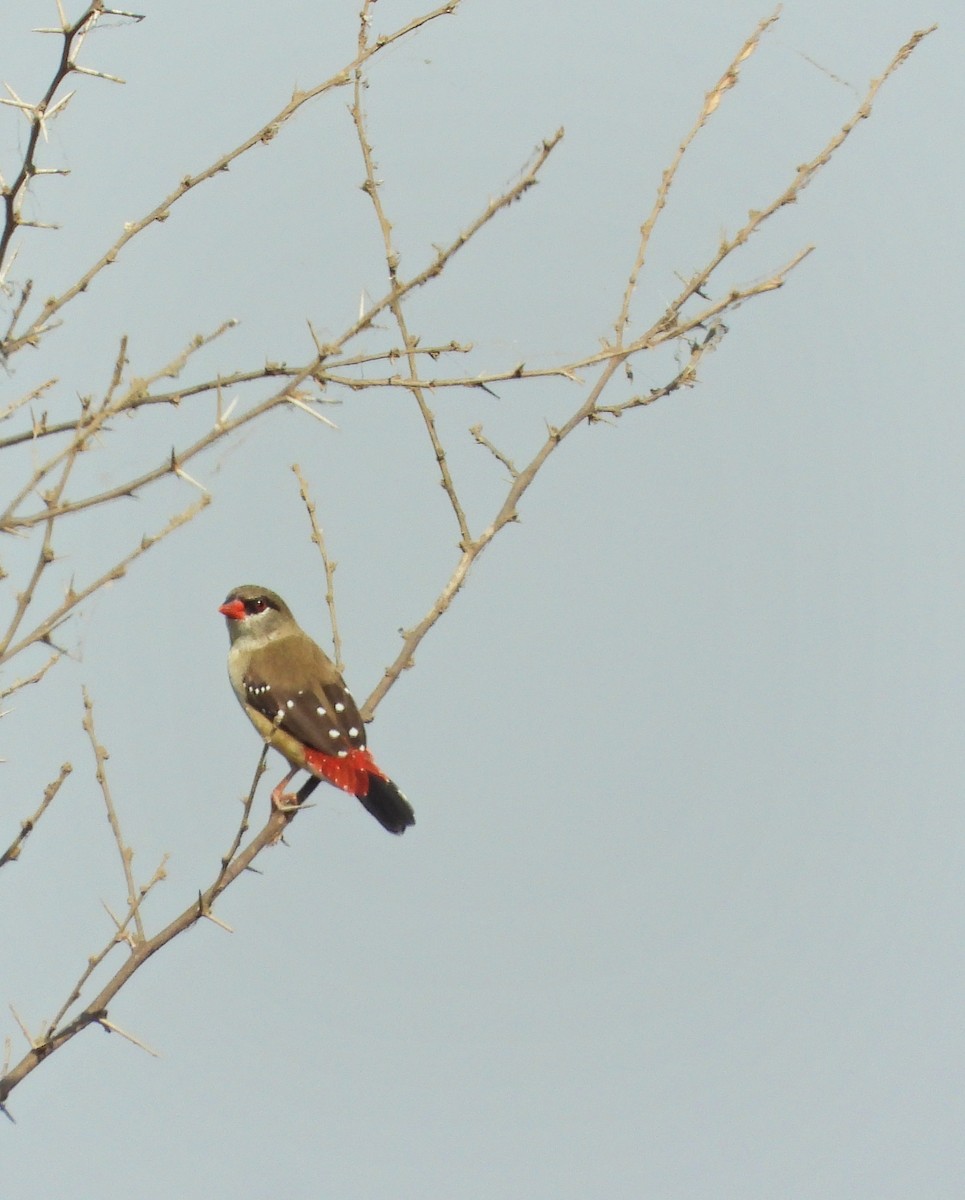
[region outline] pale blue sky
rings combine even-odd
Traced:
[[[640,329],[749,210],[763,205],[851,114],[866,86],[916,28],[939,22],[826,173],[761,235],[722,283],[764,276],[809,242],[818,247],[784,289],[740,310],[696,389],[576,436],[557,454],[378,714],[369,743],[415,804],[418,826],[397,841],[331,788],[217,908],[233,936],[207,923],[162,952],[117,999],[110,1017],[162,1052],[159,1061],[93,1029],[39,1068],[10,1098],[17,1126],[0,1127],[3,1192],[13,1200],[74,1196],[518,1200],[958,1200],[965,1188],[965,856],[962,593],[965,418],[960,377],[963,13],[953,0],[791,1],[682,169],[637,298]],[[310,632],[326,637],[322,576],[289,468],[297,459],[309,478],[335,558],[348,682],[365,696],[455,562],[455,530],[410,401],[367,394],[341,397],[337,432],[287,412],[195,466],[217,503],[87,609],[75,632],[81,656],[3,720],[1,830],[12,832],[66,757],[76,772],[15,865],[1,872],[0,999],[39,1027],[109,933],[101,901],[120,908],[125,890],[81,731],[80,683],[92,689],[115,795],[142,879],[170,852],[169,877],[144,912],[156,929],[210,881],[232,834],[259,748],[227,685],[221,601],[231,585],[254,580],[282,591]],[[511,182],[543,136],[567,128],[538,188],[496,222],[411,309],[424,339],[474,341],[474,371],[589,354],[612,326],[642,220],[673,149],[766,5],[465,1],[461,10],[385,56],[366,95],[374,144],[405,267],[411,271]],[[197,333],[235,316],[242,324],[207,354],[198,374],[307,355],[306,319],[333,334],[385,286],[344,92],[303,111],[277,139],[185,202],[96,283],[40,357],[20,356],[4,387],[13,395],[56,372],[60,404],[105,386],[122,331],[136,371],[151,371]],[[87,61],[127,78],[125,89],[85,80],[45,153],[73,174],[40,185],[37,215],[65,229],[25,236],[18,267],[45,295],[64,285],[133,218],[355,52],[355,4],[146,3],[146,22],[92,38]],[[438,400],[439,418],[476,527],[488,522],[503,476],[465,432],[477,420],[518,461],[579,401],[576,386],[558,382]],[[109,530],[85,519],[62,549],[85,578],[180,501],[169,486],[113,514]],[[16,2],[0,12],[0,78],[32,97],[52,46],[22,30],[52,20],[54,4]],[[410,0],[381,0],[376,24],[389,29],[421,9]],[[0,113],[0,170],[24,136],[12,113]],[[155,441],[130,448],[130,462],[153,461],[172,428],[158,415]],[[667,360],[635,367],[639,388],[663,381]],[[21,1035],[8,1014],[1,1024],[19,1058]],[[94,453],[86,477],[113,478]]]

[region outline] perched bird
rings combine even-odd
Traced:
[[[246,585],[233,589],[218,610],[225,616],[231,643],[228,658],[228,676],[241,705],[258,732],[291,763],[292,769],[271,794],[272,805],[282,809],[298,799],[284,790],[301,768],[353,795],[389,831],[399,835],[415,822],[414,811],[398,787],[381,771],[367,749],[365,728],[355,703],[334,664],[297,623],[287,605],[276,593],[257,585]]]

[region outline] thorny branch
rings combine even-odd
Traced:
[[[338,564],[329,557],[322,527],[318,524],[316,506],[310,495],[309,486],[298,464],[294,464],[292,469],[298,480],[300,496],[308,514],[312,532],[312,540],[318,548],[322,558],[326,584],[325,600],[329,613],[333,645],[333,658],[337,669],[340,673],[344,672],[344,663],[342,659],[342,646],[338,623],[334,587],[334,575]]]
[[[40,805],[30,816],[22,821],[20,830],[6,850],[0,856],[0,868],[19,859],[25,842],[44,814],[72,770],[71,763],[64,763],[60,769],[58,777],[46,786]]]
[[[76,73],[114,80],[111,76],[79,65],[77,59],[87,36],[105,14],[136,20],[143,19],[133,14],[105,8],[102,0],[94,0],[74,23],[67,22],[61,9],[61,28],[38,31],[59,35],[63,41],[60,58],[43,97],[33,105],[21,100],[10,86],[6,84],[9,97],[0,102],[20,109],[30,125],[19,171],[9,185],[0,180],[0,194],[4,215],[3,227],[0,231],[0,280],[7,263],[11,240],[20,226],[38,227],[38,223],[23,218],[23,206],[31,180],[43,174],[66,174],[66,171],[41,168],[36,161],[40,138],[47,139],[47,122],[65,109],[74,93],[69,93],[54,103],[54,97],[71,74]],[[26,304],[29,292],[21,297]],[[5,353],[0,342],[0,357]]]
[[[366,720],[413,659],[418,646],[461,589],[474,562],[501,530],[516,520],[520,503],[550,455],[581,426],[616,417],[696,384],[703,355],[716,348],[725,330],[722,319],[746,301],[780,287],[809,251],[805,248],[765,279],[709,298],[709,287],[719,267],[778,210],[795,199],[866,116],[884,82],[930,30],[915,33],[870,88],[858,110],[815,158],[798,168],[785,190],[746,221],[690,280],[644,333],[630,338],[631,306],[652,233],[684,156],[777,16],[762,21],[713,88],[661,181],[653,207],[640,227],[640,238],[614,321],[615,340],[559,366],[527,366],[485,375],[433,374],[432,364],[472,349],[455,342],[423,348],[409,324],[404,305],[415,292],[436,279],[466,244],[537,182],[540,171],[563,137],[562,129],[544,141],[520,177],[412,274],[404,276],[383,200],[363,109],[364,69],[382,49],[459,7],[459,0],[440,5],[389,34],[374,38],[369,34],[375,0],[362,0],[360,35],[355,56],[344,69],[307,91],[298,91],[269,122],[197,174],[187,176],[147,214],[129,226],[66,290],[26,317],[33,291],[30,280],[22,286],[1,350],[7,358],[27,345],[36,346],[73,302],[143,229],[166,219],[174,205],[251,149],[273,139],[304,103],[339,88],[353,85],[351,113],[363,159],[365,183],[383,244],[388,289],[328,344],[315,340],[314,353],[300,365],[269,363],[173,390],[158,387],[162,378],[178,378],[197,350],[229,328],[192,342],[183,353],[148,378],[127,378],[128,345],[122,340],[108,387],[99,401],[84,398],[74,419],[51,421],[44,412],[0,441],[0,452],[49,443],[57,448],[29,472],[0,517],[0,532],[41,539],[0,644],[0,666],[32,645],[46,644],[82,601],[122,574],[137,557],[199,512],[211,498],[203,488],[201,499],[79,591],[70,584],[62,601],[23,634],[41,576],[57,561],[53,537],[63,518],[130,496],[171,475],[194,484],[184,467],[226,437],[281,405],[304,407],[308,388],[349,394],[366,387],[400,388],[412,395],[459,531],[459,554],[448,579],[424,617],[404,635],[401,649],[362,708]],[[234,837],[209,887],[162,929],[150,935],[140,915],[143,898],[164,878],[164,862],[144,886],[137,888],[118,824],[114,833],[124,864],[129,900],[108,941],[88,962],[58,1013],[37,1039],[20,1023],[30,1049],[0,1078],[0,1112],[10,1092],[48,1056],[92,1023],[139,1042],[108,1019],[108,1008],[132,976],[160,949],[203,918],[223,924],[212,912],[216,900],[266,849],[279,841],[296,812],[272,810],[264,827],[245,845],[255,790],[265,767],[265,745]],[[587,389],[565,423],[550,428],[536,453],[522,467],[490,441],[479,423],[469,433],[509,474],[507,490],[485,528],[473,533],[428,400],[445,388],[478,389],[535,378],[558,378]],[[112,420],[161,404],[173,406],[212,395],[216,402],[213,426],[146,472],[99,491],[72,497],[67,490],[77,458],[110,433]],[[72,27],[62,19],[63,55],[43,100],[32,105],[13,98],[30,122],[31,134],[18,177],[1,189],[7,218],[0,244],[0,267],[7,268],[12,234],[26,224],[21,210],[31,179],[43,173],[35,158],[44,123],[58,110],[53,97],[70,73],[101,74],[75,64],[83,37],[108,10],[95,1]],[[628,374],[631,358],[670,342],[678,346],[678,367],[672,378],[642,394],[610,396],[616,377]],[[399,344],[357,354],[348,348],[386,312],[392,315]],[[324,564],[337,658],[340,654],[330,563],[304,478],[298,477]],[[69,772],[66,765],[2,858],[0,867],[13,860]],[[51,378],[0,411],[0,423],[14,421],[59,385]],[[90,1000],[82,1000],[96,973],[119,944],[127,947],[127,957]],[[276,389],[245,407],[224,392],[278,379]],[[103,774],[103,758],[86,701],[89,734],[109,813],[113,807]],[[298,795],[303,802],[318,781],[310,778]],[[378,363],[378,379],[366,375]]]
[[[30,1045],[27,1053],[0,1078],[0,1106],[4,1105],[11,1091],[50,1055],[91,1024],[107,1024],[108,1006],[124,986],[145,963],[172,940],[203,919],[211,918],[211,911],[217,898],[250,867],[257,856],[267,847],[278,843],[294,814],[294,810],[285,813],[273,808],[267,823],[242,851],[237,850],[246,828],[255,786],[263,768],[263,758],[258,767],[239,830],[231,851],[222,862],[214,882],[180,914],[154,935],[130,940],[126,931],[143,898],[164,876],[163,862],[150,882],[145,885],[110,939],[100,952],[90,959],[67,1001],[38,1039],[31,1038],[24,1027],[24,1032]],[[100,990],[74,1017],[65,1021],[68,1012],[80,998],[84,988],[112,950],[119,944],[128,944],[129,954],[125,961]],[[306,788],[299,795],[303,800]]]
[[[134,919],[137,942],[143,942],[145,936],[143,923],[140,912],[140,899],[133,872],[133,849],[125,843],[111,792],[105,766],[109,755],[105,747],[98,741],[94,724],[93,703],[85,686],[83,690],[84,718],[83,728],[89,739],[95,760],[95,777],[103,795],[108,819],[120,857],[128,892],[128,902]]]
[[[417,404],[439,469],[442,485],[450,501],[458,526],[461,545],[469,541],[469,526],[452,477],[446,454],[439,436],[434,415],[429,407],[425,389],[419,382],[416,349],[420,339],[409,331],[398,286],[400,256],[392,241],[392,229],[381,200],[373,152],[366,129],[362,103],[364,76],[360,65],[354,72],[354,91],[351,111],[363,159],[365,174],[363,189],[371,200],[382,238],[390,290],[390,307],[401,337],[408,368],[408,381],[404,380]],[[361,13],[359,40],[359,58],[363,57],[369,45],[369,25],[373,0],[364,0]]]
[[[564,440],[584,423],[593,423],[605,415],[616,416],[697,382],[697,371],[702,355],[717,347],[723,330],[719,320],[747,300],[782,287],[788,276],[813,249],[807,246],[769,278],[747,286],[731,288],[721,299],[709,302],[693,316],[682,316],[684,305],[695,296],[703,297],[713,274],[772,215],[796,198],[833,156],[861,120],[870,115],[872,105],[883,83],[904,63],[922,39],[936,27],[916,32],[899,50],[880,77],[872,81],[860,107],[814,158],[798,167],[789,185],[772,202],[749,214],[747,222],[731,238],[724,238],[708,264],[688,281],[679,294],[646,332],[626,343],[624,332],[629,320],[630,304],[652,231],[681,158],[719,104],[723,94],[737,83],[739,69],[756,47],[763,32],[777,20],[778,13],[762,22],[742,47],[704,103],[698,121],[679,148],[669,172],[665,172],[654,208],[641,228],[641,241],[615,323],[617,338],[613,345],[605,344],[602,353],[577,364],[580,370],[597,361],[602,369],[584,401],[561,427],[549,429],[547,438],[526,467],[512,470],[512,481],[498,510],[484,531],[462,542],[456,566],[427,614],[415,626],[403,633],[403,646],[361,708],[362,717],[367,720],[404,670],[413,665],[416,648],[459,593],[475,560],[506,525],[517,520],[518,504],[546,461]],[[603,394],[621,367],[636,355],[666,343],[686,341],[687,335],[702,329],[704,336],[689,343],[688,362],[669,383],[645,396],[610,405],[602,404]]]
[[[63,293],[46,301],[39,313],[22,333],[11,331],[0,346],[0,357],[9,357],[27,345],[36,345],[40,338],[52,328],[51,320],[79,295],[86,292],[98,274],[116,261],[126,246],[153,223],[166,221],[175,205],[189,193],[226,170],[239,158],[257,146],[268,144],[303,106],[318,97],[347,84],[355,71],[382,51],[440,17],[457,11],[460,0],[451,1],[414,18],[387,35],[383,35],[367,46],[363,53],[326,80],[307,90],[296,90],[287,104],[250,136],[196,174],[184,176],[175,188],[149,212],[136,221],[128,223],[112,245]],[[33,122],[38,131],[43,119],[42,109]],[[96,15],[102,10],[102,5],[94,3],[90,8]],[[61,82],[57,78],[53,91]]]

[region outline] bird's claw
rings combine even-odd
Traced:
[[[271,793],[271,806],[273,810],[283,813],[290,813],[298,810],[300,807],[296,793],[284,793],[278,787]]]

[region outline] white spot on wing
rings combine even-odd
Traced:
[[[339,738],[341,736],[339,730],[333,728],[329,732],[329,737],[335,739]]]
[[[354,726],[348,730],[348,736],[353,739],[358,737],[360,731]]]
[[[341,702],[336,702],[335,707],[334,705],[336,713],[341,713],[345,711],[345,705]]]

